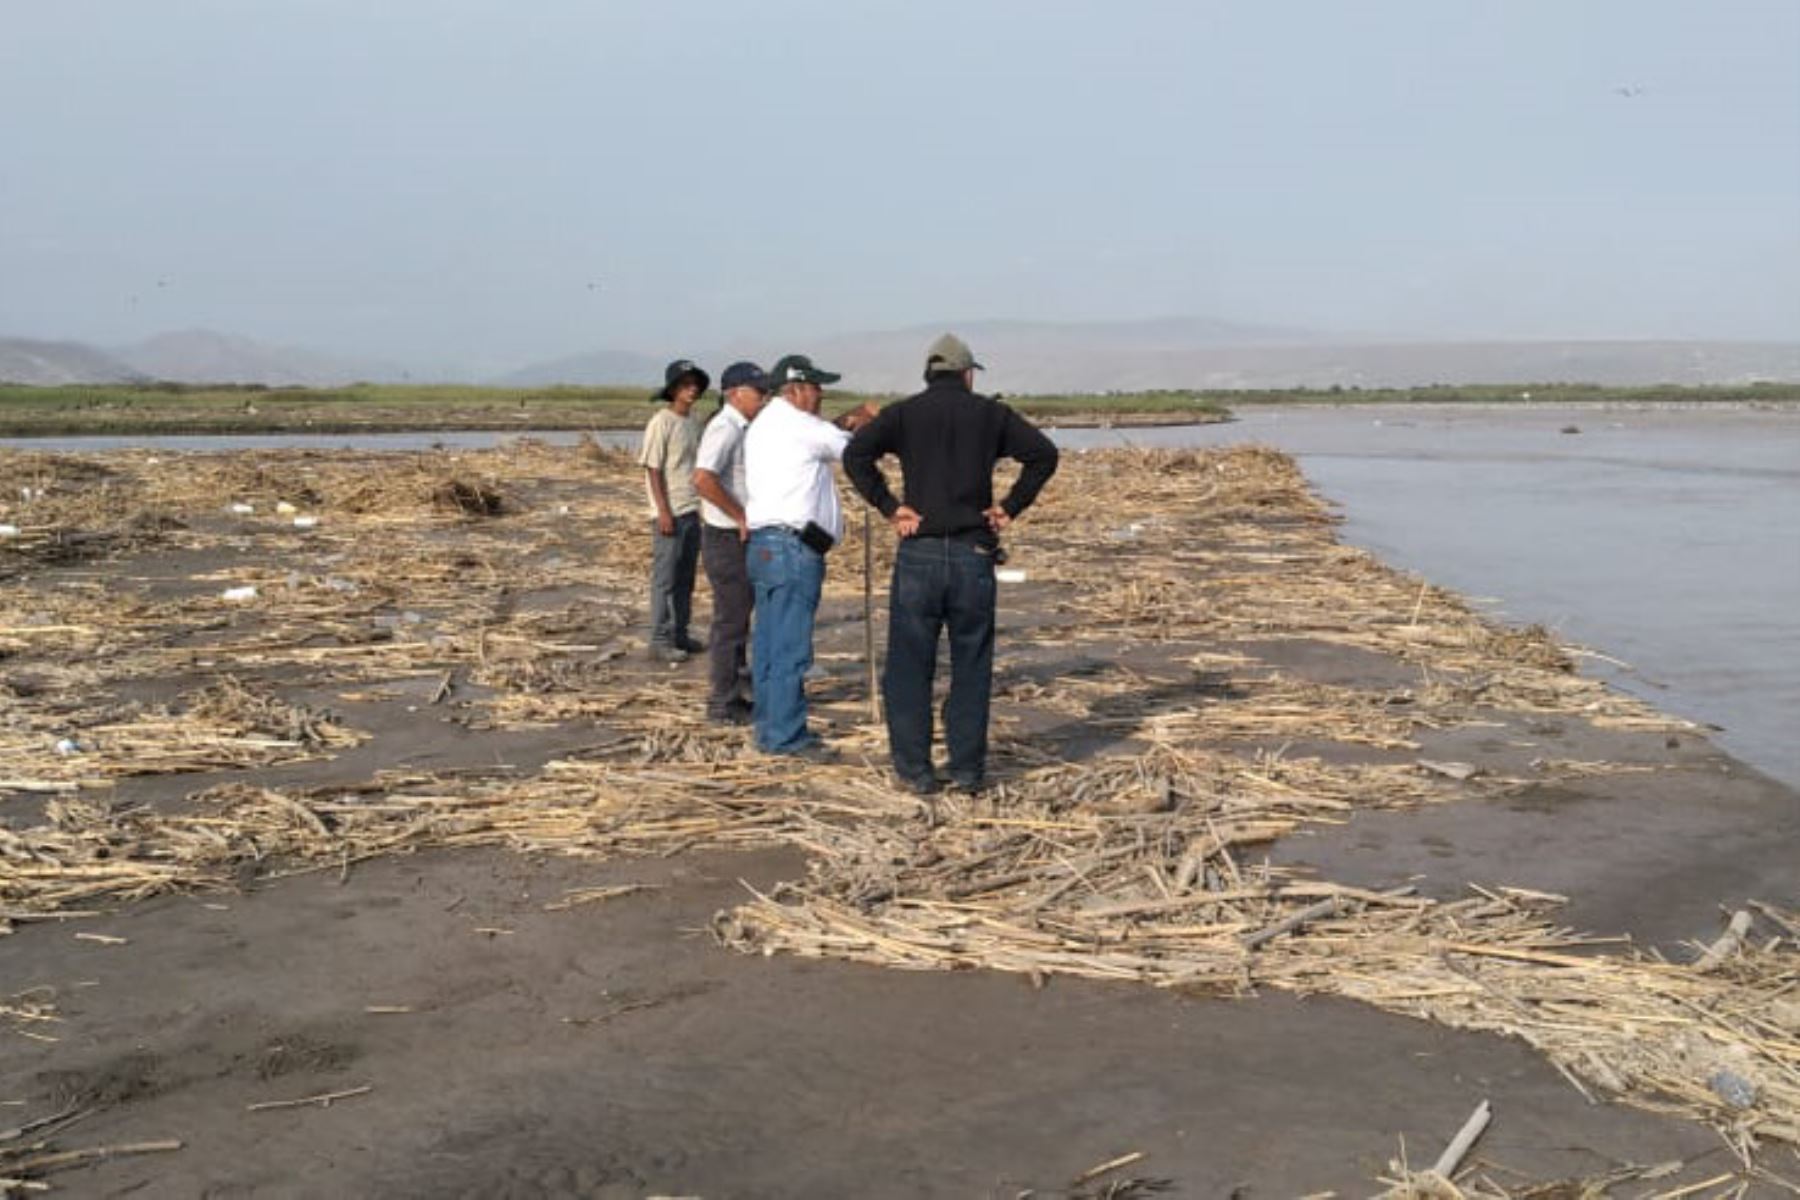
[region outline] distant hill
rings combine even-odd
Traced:
[[[342,357],[298,347],[272,345],[244,337],[203,330],[190,330],[159,335],[140,343],[114,350],[115,355],[137,371],[152,378],[187,383],[257,383],[275,386],[334,386],[360,381],[399,380],[407,373],[391,363]]]
[[[716,348],[697,357],[716,376],[734,358],[755,357],[767,365],[779,353],[798,349],[845,376],[844,388],[902,393],[918,387],[924,350],[946,328],[964,336],[987,367],[984,386],[1010,394],[1185,389],[1206,390],[1355,387],[1414,387],[1440,383],[1740,384],[1755,381],[1800,382],[1800,342],[1601,340],[1383,342],[1202,318],[1173,318],[1147,321],[1079,323],[968,321],[777,342],[746,354]],[[406,379],[407,373],[391,363],[351,358],[205,331],[166,334],[110,352],[80,343],[0,338],[0,381],[43,384],[124,382],[148,377],[181,382],[321,386]],[[612,348],[532,364],[490,381],[503,386],[597,385],[654,386],[662,381],[663,357]]]
[[[534,364],[496,378],[491,382],[503,386],[535,387],[562,384],[594,386],[601,385],[641,385],[654,387],[661,384],[665,361],[643,354],[627,351],[602,350]],[[713,368],[715,377],[719,369]]]
[[[918,385],[925,347],[948,327],[967,339],[989,370],[983,378],[990,387],[1010,393],[1113,391],[1168,388],[1215,390],[1302,387],[1405,387],[1442,383],[1587,382],[1610,385],[1740,383],[1756,380],[1800,381],[1800,343],[1664,341],[1329,342],[1296,332],[1177,320],[1120,324],[968,323],[821,339],[810,350],[822,364],[845,375],[845,386],[874,391],[905,391]]]
[[[60,342],[0,337],[0,382],[46,386],[82,383],[121,383],[141,379],[142,375],[130,366],[94,347],[77,342]]]

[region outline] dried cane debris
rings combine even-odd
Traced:
[[[1422,734],[1503,720],[1577,722],[1607,730],[1687,729],[1577,673],[1570,653],[1541,629],[1498,629],[1457,598],[1336,542],[1332,516],[1286,457],[1267,450],[1074,455],[1014,542],[1031,587],[1002,594],[1014,654],[996,682],[995,790],[923,804],[883,782],[881,731],[840,715],[847,765],[778,774],[701,719],[698,678],[644,679],[627,661],[647,559],[640,480],[626,455],[523,444],[501,450],[394,455],[288,453],[84,457],[0,452],[0,497],[33,488],[30,506],[0,505],[20,534],[1,543],[0,674],[0,789],[41,806],[42,820],[0,822],[0,910],[16,920],[177,891],[230,890],[251,874],[327,868],[428,847],[488,846],[599,857],[783,845],[809,853],[808,875],[719,916],[715,933],[739,950],[846,958],[911,969],[1008,969],[1041,981],[1062,973],[1237,995],[1264,988],[1345,996],[1406,1015],[1528,1040],[1583,1090],[1711,1122],[1744,1158],[1800,1139],[1800,1020],[1791,1019],[1800,967],[1794,914],[1770,903],[1700,971],[1559,927],[1556,897],[1497,887],[1451,901],[1323,883],[1258,862],[1257,848],[1300,827],[1511,789],[1522,781],[1417,754]],[[359,735],[290,696],[321,686],[371,702],[412,682],[420,705],[479,730],[601,721],[592,747],[533,772],[385,773],[354,787],[212,786],[173,806],[122,803],[109,792],[129,774],[257,767],[346,749]],[[1262,660],[1295,642],[1344,645],[1404,666],[1406,682],[1360,688],[1304,683]],[[49,578],[57,542],[113,559],[114,579]],[[131,685],[173,677],[197,681],[185,702],[158,708],[120,698]],[[1528,769],[1548,778],[1653,767],[1543,760]],[[833,676],[818,687],[821,713],[855,712],[862,698]],[[1351,763],[1294,746],[1351,745],[1385,758]],[[828,599],[860,599],[854,572],[831,572]],[[302,537],[278,517],[282,505],[323,518]],[[254,606],[220,606],[220,590],[255,587]],[[853,521],[843,562],[861,560]],[[253,508],[221,514],[220,496]]]

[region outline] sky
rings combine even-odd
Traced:
[[[1381,338],[1800,338],[1800,4],[1792,0],[1271,0],[626,2],[599,0],[0,0],[0,334],[120,344],[196,326],[441,371],[480,373],[607,347],[667,356],[691,347],[978,319],[1093,321],[1183,315]]]

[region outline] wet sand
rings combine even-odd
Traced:
[[[180,1138],[182,1152],[103,1165],[67,1179],[70,1195],[760,1197],[1065,1195],[1082,1170],[1142,1150],[1141,1176],[1172,1180],[1172,1196],[1364,1194],[1402,1145],[1433,1154],[1483,1097],[1500,1113],[1482,1157],[1534,1180],[1593,1174],[1620,1163],[1689,1159],[1698,1172],[1726,1166],[1710,1130],[1612,1104],[1590,1105],[1530,1048],[1329,1000],[1196,998],[1061,978],[1043,988],[991,973],[919,974],[724,952],[704,930],[713,913],[804,869],[788,852],[602,863],[491,852],[436,852],[254,885],[243,895],[163,898],[97,921],[34,924],[0,944],[7,985],[53,985],[64,1013],[54,1046],[12,1039],[0,1075],[0,1100],[99,1101],[104,1110],[78,1127],[85,1143]],[[1435,738],[1422,753],[1509,768],[1522,756],[1640,758],[1678,771],[1545,787],[1505,800],[1357,817],[1277,845],[1274,855],[1343,881],[1383,887],[1410,880],[1448,896],[1469,880],[1567,892],[1574,924],[1669,944],[1716,931],[1718,904],[1795,895],[1796,796],[1693,740],[1568,730]],[[390,719],[354,714],[377,738],[342,759],[267,772],[279,783],[363,777],[374,763],[441,770],[506,761],[522,769],[595,738],[594,729],[478,736],[392,704]],[[1352,654],[1315,646],[1282,666],[1328,683],[1370,678]],[[659,889],[568,912],[543,909],[570,888],[647,881]],[[249,1113],[247,1104],[369,1086],[374,1090],[325,1109]],[[126,787],[146,799],[206,781],[174,777]],[[128,938],[122,946],[74,939],[78,931]]]
[[[1056,977],[1045,986],[986,972],[920,974],[723,951],[705,930],[713,913],[805,868],[791,851],[622,861],[437,851],[267,881],[246,876],[242,894],[165,897],[94,920],[33,922],[0,941],[1,992],[53,986],[63,1018],[53,1044],[9,1037],[2,1046],[0,1126],[76,1104],[97,1109],[65,1139],[81,1146],[176,1138],[185,1148],[52,1177],[64,1194],[158,1196],[782,1197],[1095,1195],[1120,1174],[1167,1181],[1169,1196],[1366,1195],[1403,1145],[1414,1164],[1431,1159],[1481,1098],[1493,1101],[1497,1121],[1478,1151],[1495,1178],[1548,1180],[1675,1158],[1689,1164],[1664,1187],[1731,1168],[1714,1133],[1686,1121],[1586,1099],[1529,1047],[1334,1001],[1266,994],[1232,1001]],[[1342,881],[1452,895],[1472,881],[1566,892],[1571,924],[1670,948],[1718,932],[1721,910],[1749,898],[1795,904],[1800,798],[1693,735],[1598,730],[1575,720],[1522,721],[1421,735],[1419,751],[1280,746],[1375,759],[1452,758],[1517,775],[1539,760],[1639,764],[1649,771],[1562,778],[1505,795],[1409,811],[1360,813],[1277,843],[1270,855]],[[378,767],[528,771],[607,736],[595,721],[537,730],[475,729],[426,702],[415,677],[392,699],[331,702],[372,740],[336,758],[244,773],[121,780],[117,798],[161,804],[227,776],[284,786],[364,780]],[[1141,672],[1145,692],[1180,704],[1194,679],[1176,660],[1199,646],[1130,642],[1039,652],[1023,638],[1051,615],[1026,592],[1005,594],[998,694],[1033,671],[1126,661]],[[1257,643],[1261,663],[1299,680],[1384,689],[1418,674],[1401,661],[1320,642]],[[829,717],[859,704],[861,630],[855,605],[832,599],[820,625]],[[1076,754],[1125,745],[1132,732],[1057,728],[1002,700],[1000,715]],[[601,904],[546,912],[569,889],[631,881],[655,887]],[[203,564],[145,555],[122,564],[141,577],[191,575]],[[248,1112],[247,1104],[367,1088],[331,1106]],[[1145,1158],[1087,1187],[1073,1183],[1088,1168],[1134,1151]],[[11,818],[36,802],[13,797],[0,811]]]

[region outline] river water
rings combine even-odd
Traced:
[[[1345,537],[1396,564],[1476,598],[1507,621],[1538,622],[1627,666],[1591,659],[1590,669],[1668,711],[1721,727],[1720,744],[1771,775],[1800,787],[1800,409],[1446,406],[1241,408],[1234,423],[1204,427],[1057,431],[1058,442],[1071,449],[1120,445],[1189,446],[1260,442],[1294,453],[1319,490],[1343,508]],[[101,450],[150,445],[171,451],[260,448],[383,449],[492,445],[510,435],[487,433],[44,439],[0,443],[46,450]],[[602,437],[620,445],[636,440],[628,433]],[[574,434],[543,434],[546,441],[571,442]]]
[[[1345,537],[1387,560],[1480,600],[1508,621],[1542,623],[1575,642],[1629,664],[1625,669],[1594,659],[1588,669],[1667,711],[1722,727],[1717,742],[1772,776],[1800,786],[1800,409],[1385,407],[1244,409],[1232,424],[1187,430],[1092,431],[1064,440],[1072,444],[1213,445],[1255,441],[1293,452],[1319,491],[1343,507]]]

